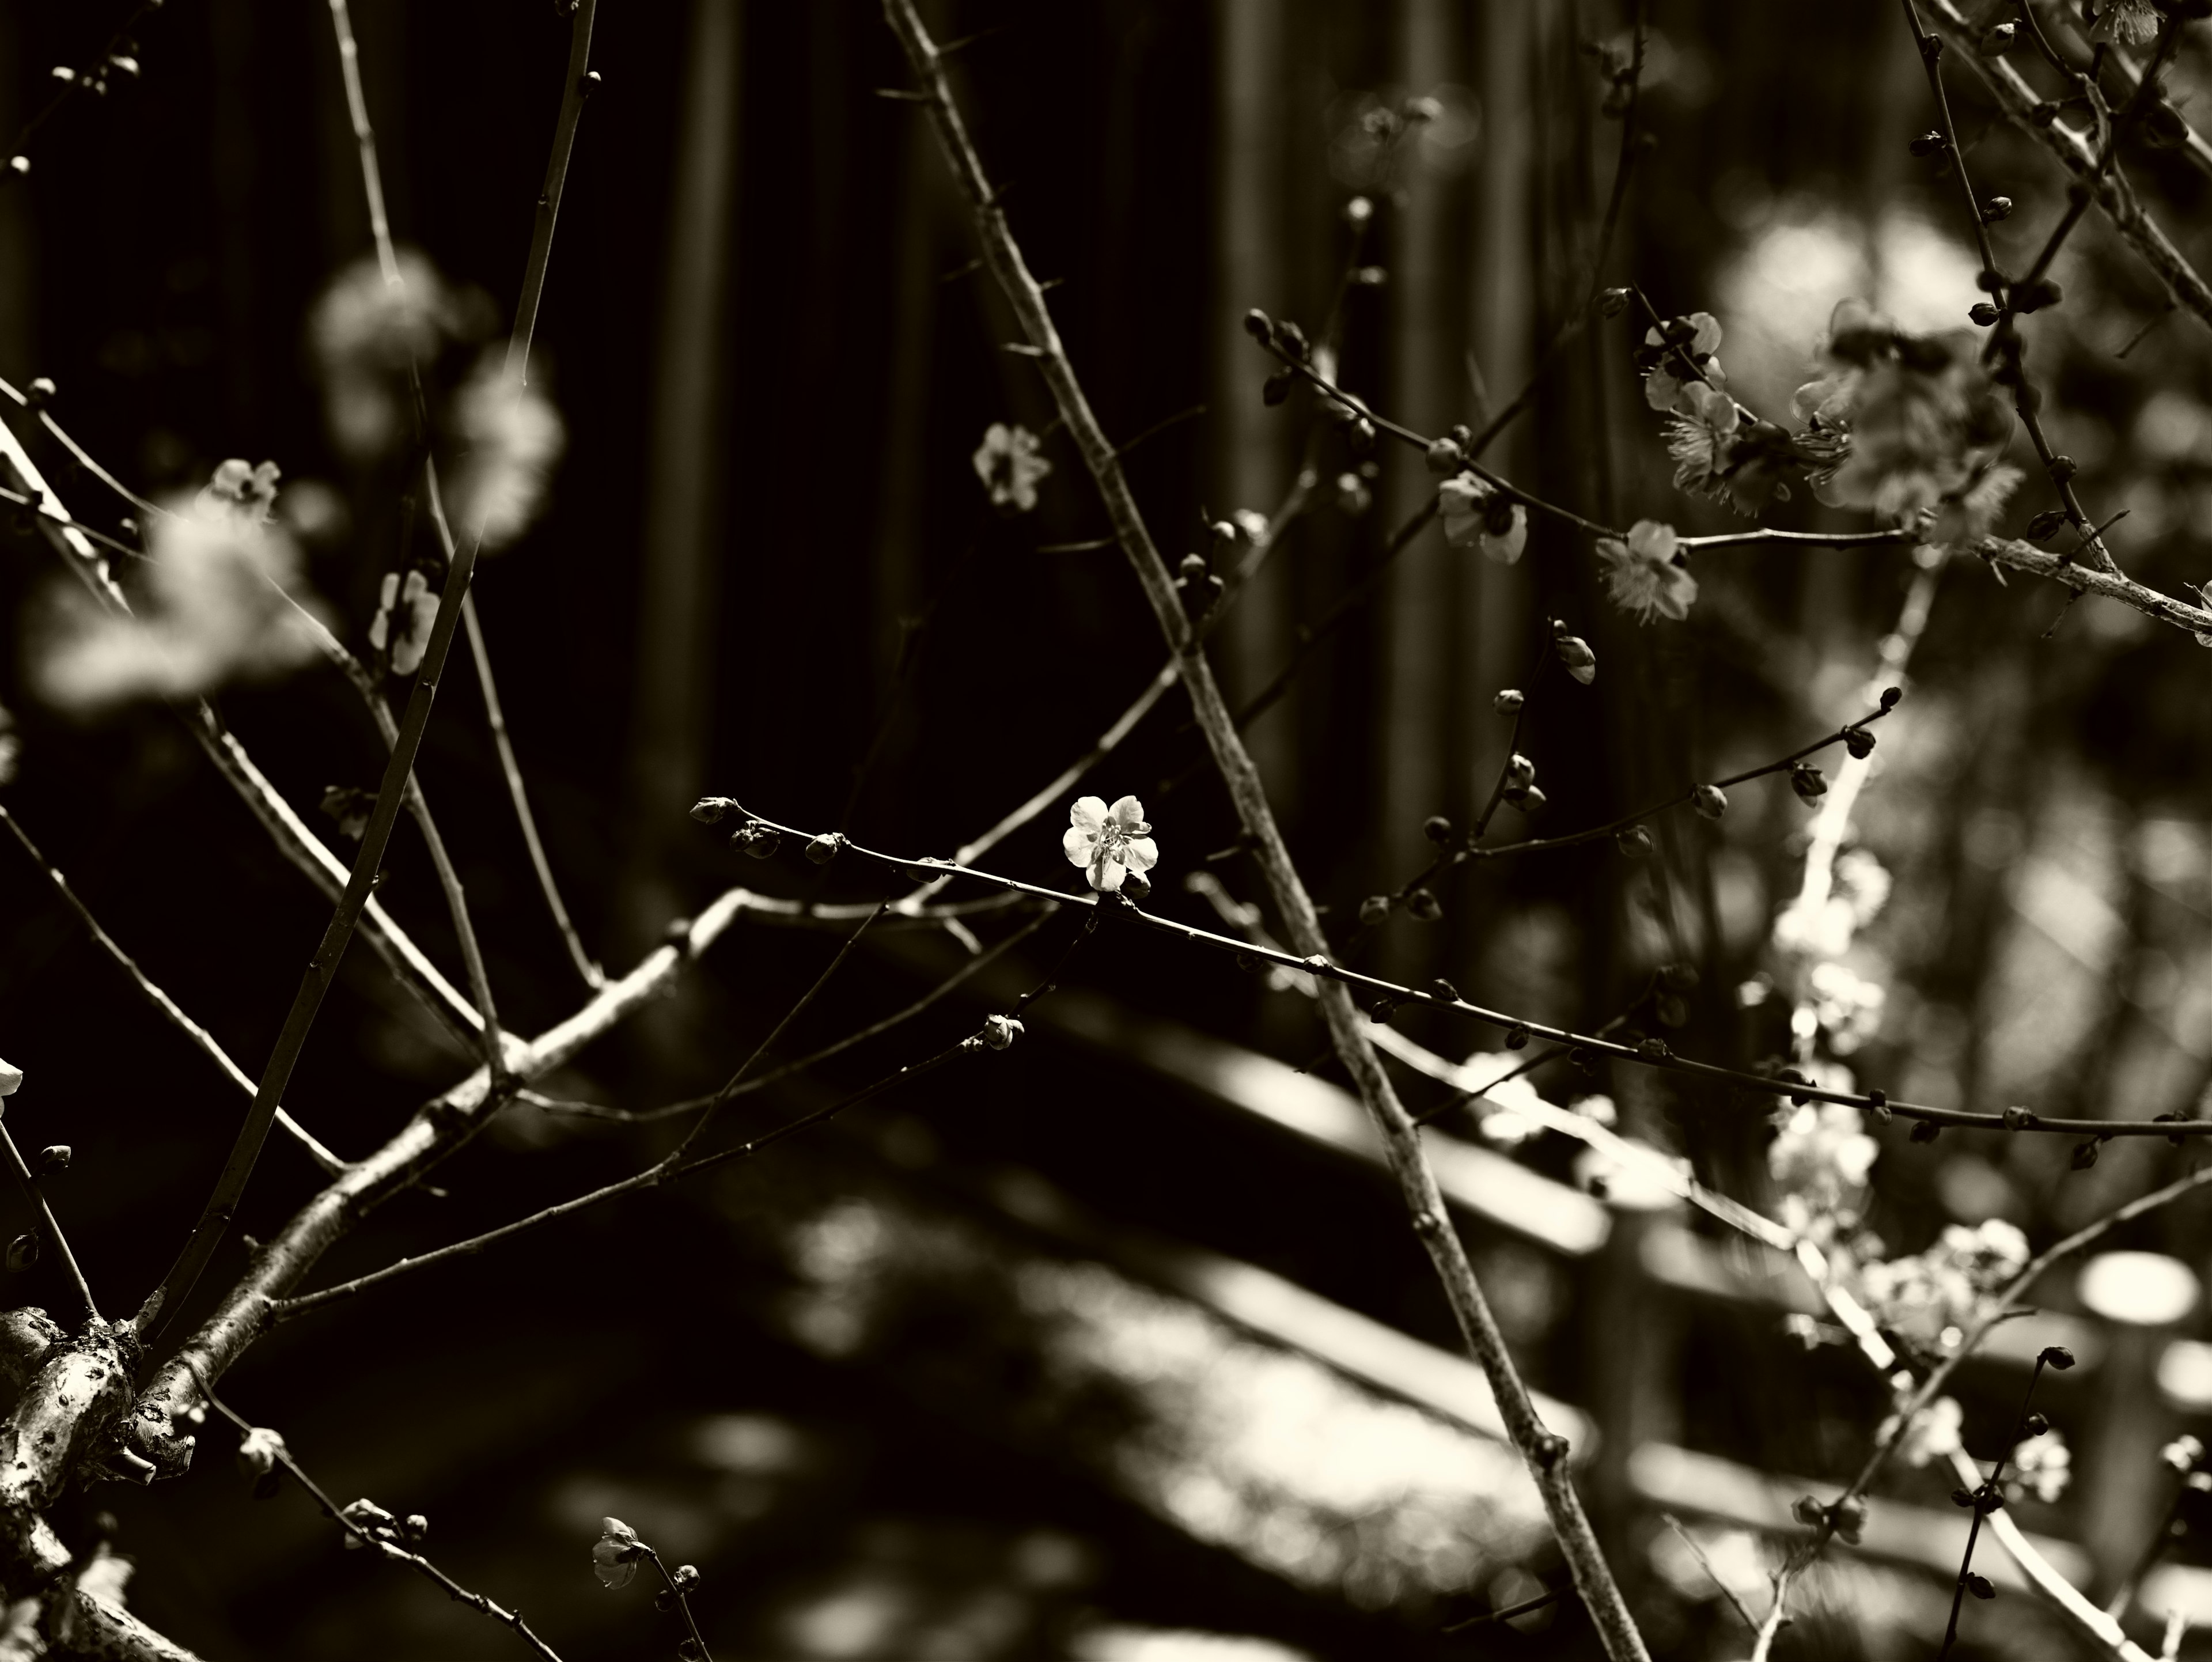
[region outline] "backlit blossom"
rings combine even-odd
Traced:
[[[2160,27],[2160,17],[2152,0],[2107,0],[2099,8],[2097,19],[2090,32],[2093,39],[2141,46],[2155,40]]]
[[[1677,465],[1674,481],[1678,487],[1716,496],[1725,496],[1734,441],[1741,417],[1732,398],[1711,386],[1693,382],[1681,388],[1670,411],[1667,443]]]
[[[1679,560],[1676,533],[1671,526],[1645,519],[1634,524],[1626,539],[1600,539],[1595,548],[1606,568],[1601,575],[1613,600],[1644,623],[1662,615],[1678,621],[1685,619],[1698,590],[1696,580]]]
[[[1716,355],[1722,340],[1722,327],[1711,314],[1701,312],[1673,321],[1664,332],[1656,326],[1647,331],[1638,357],[1646,364],[1645,396],[1650,407],[1664,413],[1677,409],[1680,396],[1688,386],[1710,384],[1713,387],[1725,387],[1726,379]],[[1682,361],[1685,354],[1705,378],[1700,382]]]
[[[977,476],[988,492],[992,505],[1004,514],[1030,512],[1038,505],[1037,483],[1050,474],[1053,464],[1040,454],[1040,440],[1023,426],[994,423],[989,426],[971,460]]]
[[[268,1428],[256,1427],[249,1430],[241,1440],[236,1456],[240,1470],[256,1478],[268,1476],[285,1451],[285,1442],[280,1433]]]
[[[1098,796],[1086,795],[1078,800],[1070,809],[1071,827],[1063,836],[1063,850],[1071,863],[1085,868],[1086,880],[1092,890],[1103,893],[1120,892],[1129,873],[1146,874],[1158,863],[1158,849],[1137,798],[1125,794],[1109,807]]]
[[[601,1583],[611,1590],[627,1586],[635,1578],[640,1561],[644,1557],[644,1548],[635,1531],[617,1519],[608,1517],[602,1519],[602,1534],[591,1552],[595,1573]]]
[[[1462,472],[1443,481],[1438,487],[1438,507],[1448,542],[1455,548],[1475,545],[1486,557],[1502,564],[1517,563],[1525,547],[1527,527],[1526,506],[1503,495],[1487,482],[1472,472]]]
[[[447,350],[482,341],[497,321],[490,302],[477,291],[453,288],[422,255],[408,249],[398,254],[399,282],[386,282],[374,258],[361,259],[339,274],[316,304],[309,326],[310,345],[324,384],[326,422],[338,449],[355,462],[367,462],[392,452],[412,430],[410,369],[417,366],[428,376]]]
[[[14,1094],[22,1085],[24,1078],[22,1071],[0,1059],[0,1099]]]

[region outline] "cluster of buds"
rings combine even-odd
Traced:
[[[1018,1019],[1003,1014],[994,1014],[987,1017],[981,1031],[967,1042],[969,1046],[985,1048],[1002,1052],[1009,1049],[1025,1031],[1024,1026]]]
[[[1863,1499],[1850,1494],[1825,1507],[1812,1495],[1808,1495],[1800,1496],[1792,1505],[1792,1517],[1800,1524],[1838,1537],[1852,1546],[1860,1543],[1868,1516],[1868,1507]]]
[[[341,1519],[351,1526],[344,1538],[345,1547],[356,1550],[369,1543],[407,1553],[417,1551],[427,1537],[428,1519],[420,1513],[399,1519],[366,1498],[357,1500],[341,1509]]]

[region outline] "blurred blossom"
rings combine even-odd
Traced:
[[[2136,46],[2148,45],[2156,39],[2162,21],[2152,0],[2106,0],[2090,31],[2093,39]]]
[[[283,527],[267,519],[276,469],[229,461],[195,502],[179,501],[150,525],[150,554],[134,616],[116,616],[77,589],[58,590],[33,648],[32,683],[43,700],[73,715],[92,715],[135,698],[197,697],[231,682],[274,679],[316,655],[311,624],[294,604],[321,619],[324,609],[300,581],[297,549]]]
[[[2017,1227],[2000,1219],[1990,1219],[1973,1229],[1961,1225],[1948,1226],[1936,1243],[1921,1254],[1863,1265],[1858,1277],[1861,1299],[1887,1324],[1925,1340],[1936,1340],[1948,1330],[1969,1328],[1988,1312],[1996,1296],[2017,1275],[2030,1257],[2027,1239]]]
[[[398,255],[400,281],[388,284],[373,257],[347,266],[333,281],[313,308],[309,325],[310,346],[324,381],[326,420],[337,448],[356,464],[372,460],[393,450],[411,429],[410,370],[418,365],[427,375],[451,346],[480,341],[496,324],[490,302],[477,291],[456,289],[421,254],[408,249]]]
[[[1024,426],[992,423],[970,461],[988,494],[991,503],[1002,514],[1008,515],[1032,511],[1038,503],[1037,484],[1052,472],[1052,463],[1040,454],[1041,441]]]
[[[1838,1055],[1850,1055],[1877,1035],[1887,995],[1884,987],[1864,979],[1842,964],[1830,960],[1814,964],[1808,975],[1816,1020],[1831,1048]]]
[[[1951,1397],[1941,1397],[1916,1415],[1897,1446],[1897,1454],[1908,1465],[1916,1469],[1926,1467],[1931,1461],[1947,1457],[1960,1447],[1963,1415],[1960,1403]],[[1878,1442],[1886,1441],[1896,1433],[1898,1416],[1893,1415],[1884,1421],[1876,1434]]]
[[[2020,480],[2020,472],[1996,460],[2014,425],[2009,400],[1980,362],[1978,339],[1968,331],[1924,336],[1906,333],[1862,301],[1848,297],[1837,304],[1824,346],[1825,374],[1797,389],[1792,412],[1809,425],[1799,445],[1822,460],[1809,476],[1816,496],[1826,503],[1866,509],[1903,527],[1933,521],[1930,539],[1954,543],[1981,537]]]
[[[1698,594],[1698,585],[1677,551],[1677,536],[1672,526],[1644,519],[1632,526],[1626,539],[1600,539],[1595,549],[1606,569],[1601,573],[1614,603],[1647,624],[1661,615],[1677,621],[1685,619]]]
[[[495,549],[511,543],[542,511],[549,478],[566,444],[566,429],[558,411],[537,387],[508,375],[502,367],[502,354],[495,349],[486,351],[452,401],[450,417],[454,437],[463,447],[451,486],[457,525],[472,530],[481,526],[483,548]]]
[[[20,741],[15,733],[14,718],[3,707],[0,707],[0,787],[13,782],[20,757]]]
[[[391,673],[402,677],[411,675],[421,664],[436,616],[440,597],[420,569],[409,569],[403,579],[398,573],[386,573],[381,581],[379,606],[367,635],[370,646],[380,654],[388,652]]]
[[[1824,1239],[1832,1233],[1832,1220],[1850,1217],[1881,1148],[1863,1129],[1860,1111],[1847,1105],[1809,1102],[1780,1111],[1779,1132],[1768,1151],[1769,1172],[1783,1194],[1782,1220],[1792,1231]]]
[[[2006,1483],[2008,1497],[2016,1500],[2029,1493],[2045,1504],[2055,1502],[2063,1495],[2070,1478],[2070,1451],[2061,1431],[2053,1428],[2019,1444],[2012,1453],[2016,1475]]]
[[[1809,897],[1800,895],[1775,919],[1773,939],[1778,947],[1823,959],[1840,958],[1849,948],[1858,930],[1871,922],[1887,903],[1892,886],[1889,873],[1870,852],[1862,848],[1847,849],[1835,859],[1829,893],[1815,904],[1807,904]]]

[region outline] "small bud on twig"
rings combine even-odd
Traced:
[[[1523,693],[1517,690],[1509,688],[1499,691],[1493,698],[1493,708],[1499,715],[1509,715],[1516,714],[1523,708],[1526,701]]]
[[[40,1245],[36,1235],[26,1233],[13,1238],[7,1249],[6,1258],[9,1269],[19,1272],[27,1269],[36,1263],[40,1256]]]
[[[56,1175],[69,1169],[72,1157],[72,1148],[67,1145],[52,1145],[41,1149],[34,1168],[34,1176],[42,1178]]]
[[[1696,813],[1709,819],[1718,820],[1724,815],[1729,803],[1725,794],[1718,787],[1707,784],[1698,784],[1692,790],[1692,804]]]

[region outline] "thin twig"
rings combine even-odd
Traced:
[[[39,1184],[3,1123],[0,1124],[0,1147],[3,1147],[12,1172],[34,1214],[40,1231],[48,1250],[58,1257],[80,1297],[88,1319],[96,1324],[101,1319],[91,1290]]]
[[[483,535],[480,522],[448,569],[426,649],[348,883],[293,1002],[251,1109],[214,1190],[176,1263],[143,1305],[134,1323],[143,1334],[156,1334],[186,1298],[221,1240],[249,1180],[276,1105],[295,1067],[377,875],[432,709]],[[591,27],[598,0],[581,0],[573,21],[568,76],[523,284],[523,298],[508,345],[507,374],[518,386],[526,374],[528,350],[574,134],[586,92]]]
[[[0,804],[0,822],[4,822],[27,855],[41,871],[94,941],[129,977],[143,997],[217,1066],[229,1081],[251,1098],[255,1083],[228,1055],[211,1034],[187,1014],[161,988],[153,982],[99,922],[58,868],[50,864],[4,804]],[[289,1112],[279,1107],[275,1120],[326,1173],[334,1175],[345,1169],[345,1162],[307,1130]]]
[[[368,1531],[346,1513],[307,1472],[280,1437],[273,1446],[273,1458],[310,1495],[325,1513],[362,1545],[375,1550],[389,1560],[405,1563],[438,1585],[448,1596],[507,1626],[547,1662],[562,1662],[558,1653],[529,1628],[520,1611],[503,1609],[486,1596],[464,1587],[421,1555]],[[193,1364],[185,1363],[204,1400],[242,1433],[251,1433],[258,1428],[222,1400]]]

